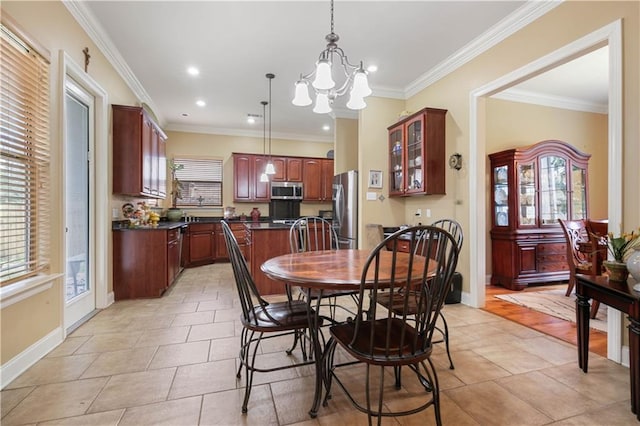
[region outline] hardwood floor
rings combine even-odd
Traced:
[[[538,312],[528,308],[504,301],[493,296],[508,293],[518,293],[499,286],[488,285],[486,288],[486,295],[485,310],[504,318],[526,326],[574,345],[577,345],[577,339],[576,324],[571,322]],[[589,341],[590,351],[606,358],[607,350],[607,334],[598,330],[590,329],[590,336]],[[529,287],[521,291],[541,291],[547,289],[558,288],[557,284],[556,285],[542,286]],[[605,309],[604,305],[601,309]]]

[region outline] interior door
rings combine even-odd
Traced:
[[[94,97],[72,80],[68,78],[65,89],[65,203],[65,241],[66,253],[65,286],[65,329],[69,329],[93,312],[96,307],[95,289],[93,283],[94,274],[92,225],[93,209],[93,198],[92,194],[93,178],[91,156],[94,140]]]

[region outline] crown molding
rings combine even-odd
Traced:
[[[404,91],[404,98],[408,99],[457,69],[518,31],[561,4],[564,0],[553,0],[551,1],[534,1],[528,2],[494,26],[436,66],[409,84]]]
[[[130,89],[138,99],[142,103],[149,105],[160,122],[164,122],[164,118],[155,104],[117,49],[107,34],[91,12],[84,4],[84,2],[76,1],[62,0],[63,4],[110,63],[120,75]]]
[[[262,139],[264,135],[259,131],[247,130],[228,128],[221,128],[199,125],[189,125],[174,123],[166,123],[164,131],[171,131],[193,133],[209,134],[218,135],[248,137]],[[319,143],[334,143],[333,135],[325,137],[319,137],[314,135],[273,132],[271,139],[290,140]]]
[[[574,98],[562,97],[515,89],[508,89],[490,97],[503,100],[544,106],[586,112],[604,114],[608,114],[608,104],[600,104],[588,102]]]

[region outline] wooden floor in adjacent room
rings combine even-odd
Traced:
[[[575,323],[563,320],[528,308],[504,301],[495,297],[495,295],[516,292],[499,286],[488,285],[486,288],[486,300],[484,310],[515,322],[526,326],[574,345],[577,345],[577,332]],[[590,329],[589,347],[590,351],[602,356],[606,358],[607,352],[607,333],[592,329]],[[557,284],[556,285],[542,286],[529,287],[521,291],[538,291],[549,289],[558,288]],[[606,309],[602,305],[600,309]]]

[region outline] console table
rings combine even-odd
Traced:
[[[608,281],[608,276],[601,276],[576,274],[576,293],[577,297],[576,304],[577,336],[579,366],[586,374],[588,367],[589,337],[589,326],[590,308],[589,299],[593,299],[627,314],[630,322],[629,329],[630,373],[631,409],[640,422],[640,296],[640,292],[633,291],[633,286],[637,283],[631,276],[626,283]]]

